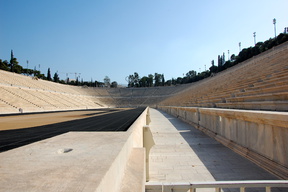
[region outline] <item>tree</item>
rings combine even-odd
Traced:
[[[160,86],[161,84],[161,76],[162,78],[161,74],[155,73],[154,78],[155,82],[154,85],[156,86]]]
[[[129,75],[128,78],[128,87],[141,87],[140,83],[140,79],[142,78],[140,78],[138,73],[136,72],[135,71],[133,75]]]
[[[222,56],[218,55],[218,67],[222,66]]]
[[[230,58],[233,63],[236,59],[236,58],[235,54],[232,54]]]
[[[164,83],[168,86],[171,86],[172,84],[172,80],[168,80]]]
[[[175,85],[176,85],[177,81],[176,83],[176,79],[172,78],[172,84]]]
[[[13,50],[11,50],[11,54],[10,63],[10,71],[13,72],[14,70],[14,59]]]
[[[106,77],[105,75],[104,82],[105,87],[110,87],[110,79],[107,75]]]
[[[16,59],[13,54],[13,50],[11,50],[11,57],[9,67],[10,67],[10,71],[13,72],[20,74],[22,73],[23,69],[23,67],[17,64],[20,62],[17,61],[17,57]]]
[[[129,75],[128,78],[128,87],[134,87],[134,75]]]
[[[148,87],[152,87],[153,85],[153,80],[154,76],[151,74],[149,74],[148,77],[147,81],[148,85]]]
[[[0,61],[0,69],[4,70],[9,71],[9,65],[7,60],[6,60],[2,62],[1,58]]]
[[[59,82],[60,80],[58,75],[57,72],[54,74],[53,81],[55,82]]]
[[[183,78],[179,77],[176,79],[176,84],[182,84]]]
[[[148,87],[149,83],[148,85],[148,77],[147,76],[143,76],[139,81],[140,88],[141,87]]]
[[[52,80],[51,75],[50,68],[48,68],[47,75],[47,80],[50,81]]]
[[[165,85],[165,81],[164,74],[160,75],[162,76],[161,79],[162,83],[161,81],[163,87]]]
[[[77,76],[76,79],[75,83],[78,87],[79,83],[79,80]]]
[[[189,71],[187,74],[186,72],[186,77],[184,77],[184,79],[183,83],[190,83],[195,81],[196,80],[197,72],[193,70]]]
[[[139,87],[140,86],[139,83],[139,74],[136,72],[134,72],[134,86]]]
[[[186,77],[190,78],[190,79],[196,76],[196,71],[193,70],[189,71],[187,74],[186,72]]]
[[[215,73],[218,72],[218,67],[214,65],[209,68],[209,69],[211,73]]]
[[[114,80],[111,84],[111,88],[117,88],[118,87],[118,83],[115,81]]]

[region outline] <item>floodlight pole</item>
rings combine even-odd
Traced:
[[[276,38],[276,19],[275,18],[273,20],[274,28],[275,40]]]
[[[229,49],[228,51],[228,60],[229,62],[230,58],[229,55],[230,57],[229,53]]]
[[[256,45],[256,32],[253,33],[254,41],[254,45]]]
[[[239,42],[239,52],[241,52],[241,42]]]

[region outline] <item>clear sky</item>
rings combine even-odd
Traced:
[[[94,80],[103,81],[105,76],[110,77],[111,81],[116,81],[120,84],[127,84],[125,77],[136,72],[141,76],[157,73],[164,74],[166,80],[173,78],[181,77],[189,71],[194,70],[198,72],[209,68],[213,59],[217,65],[217,56],[225,52],[226,58],[234,53],[238,55],[240,41],[242,49],[254,45],[253,32],[256,32],[256,41],[264,41],[274,36],[274,26],[272,20],[276,18],[276,31],[278,35],[288,25],[288,0],[172,0],[0,0],[0,59],[9,61],[11,48],[20,65],[26,68],[28,59],[28,67],[32,69],[35,67],[46,75],[49,67],[53,76],[57,70],[61,79],[65,79],[67,72],[70,79],[75,78],[75,72],[81,73],[80,78],[86,81]]]

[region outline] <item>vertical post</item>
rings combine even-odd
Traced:
[[[275,40],[276,38],[276,19],[275,18],[273,20],[274,28]]]
[[[254,41],[254,45],[256,45],[256,32],[253,33]]]
[[[228,62],[230,59],[230,51],[228,49]]]
[[[271,192],[271,187],[267,186],[266,188],[266,192]]]
[[[241,52],[241,42],[239,42],[239,52]]]

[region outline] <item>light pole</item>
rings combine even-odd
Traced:
[[[256,32],[253,33],[254,41],[254,45],[256,45]]]
[[[276,19],[275,18],[273,20],[274,28],[275,40],[276,38]]]
[[[239,42],[239,52],[241,52],[241,42]]]
[[[230,51],[228,49],[228,62],[230,59],[229,55],[230,57],[229,53]]]

